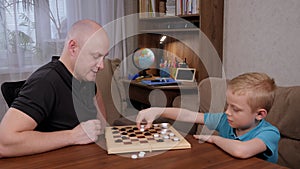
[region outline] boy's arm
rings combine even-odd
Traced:
[[[241,142],[243,141],[238,140],[234,140],[225,138],[215,135],[207,136],[209,135],[194,135],[195,138],[198,139],[209,142],[209,143],[213,143],[215,144],[222,149],[233,156],[239,158],[248,158],[256,155],[265,151],[266,151],[267,148],[264,142],[261,140],[257,138],[251,139],[252,140]]]
[[[145,128],[150,128],[153,121],[160,116],[163,117],[175,120],[181,121],[194,123],[198,123],[203,124],[204,122],[204,114],[202,113],[195,112],[185,109],[169,107],[167,108],[153,107],[155,108],[150,108],[142,110],[138,113],[137,119],[136,120],[138,128],[142,122],[146,122],[147,124]]]
[[[87,144],[97,140],[99,134],[101,129],[99,120],[91,120],[80,124],[71,130],[67,130],[54,132],[42,132],[34,131],[34,129],[38,124],[30,117],[24,113],[14,108],[10,108],[5,115],[2,120],[0,124],[0,157],[6,157],[26,155],[32,154],[39,153],[60,148],[65,146],[77,144]]]

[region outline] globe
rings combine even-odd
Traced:
[[[133,60],[134,64],[137,68],[142,70],[147,69],[152,65],[153,65],[153,64],[155,60],[155,56],[152,50],[148,48],[140,48],[142,49],[138,49],[135,53],[134,51]]]

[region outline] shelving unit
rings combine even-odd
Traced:
[[[197,48],[198,53],[205,55],[206,58],[204,62],[197,55],[186,43],[182,43],[177,39],[173,37],[169,38],[164,44],[163,49],[171,52],[183,60],[186,59],[189,67],[195,67],[197,70],[196,78],[198,82],[207,77],[208,77],[208,72],[204,64],[210,67],[215,70],[213,76],[221,76],[222,74],[220,66],[216,67],[214,62],[209,59],[212,52],[203,52],[208,46],[202,45],[204,37],[203,37],[202,33],[207,37],[213,46],[215,48],[220,59],[222,62],[223,48],[223,20],[224,0],[195,0],[197,5],[198,13],[190,14],[181,14],[177,15],[178,11],[178,3],[185,2],[188,0],[175,0],[175,7],[176,11],[174,16],[167,16],[161,13],[149,13],[145,16],[142,12],[139,22],[139,28],[140,34],[138,38],[138,46],[141,47],[160,48],[162,47],[159,43],[159,40],[162,35],[180,35],[187,42],[194,45],[193,49]],[[166,0],[140,0],[139,9],[143,12],[147,12],[140,5],[150,4],[155,5],[150,12],[161,12],[162,5],[169,2]]]
[[[198,31],[198,30],[200,26],[199,19],[199,15],[187,15],[183,16],[167,16],[155,17],[143,18],[139,20],[140,24],[139,23],[139,28],[140,32],[146,33],[149,32],[166,32],[171,31],[169,32],[180,31]]]

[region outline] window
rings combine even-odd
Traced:
[[[64,38],[67,31],[67,27],[66,18],[67,18],[66,13],[66,2],[63,0],[50,0],[49,3],[50,9],[49,14],[50,12],[51,26],[51,38],[54,39],[60,39]]]
[[[65,37],[66,31],[66,4],[65,0],[50,0],[28,1],[24,7],[21,1],[13,0],[3,0],[0,4],[1,19],[0,32],[0,65],[1,73],[10,72],[12,71],[10,69],[21,71],[32,71],[37,66],[49,60],[51,56],[61,52],[62,46],[62,42]],[[54,50],[54,54],[50,52]]]

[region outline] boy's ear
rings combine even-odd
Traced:
[[[258,109],[257,111],[256,120],[260,120],[259,121],[263,119],[267,116],[267,112],[266,109]]]

